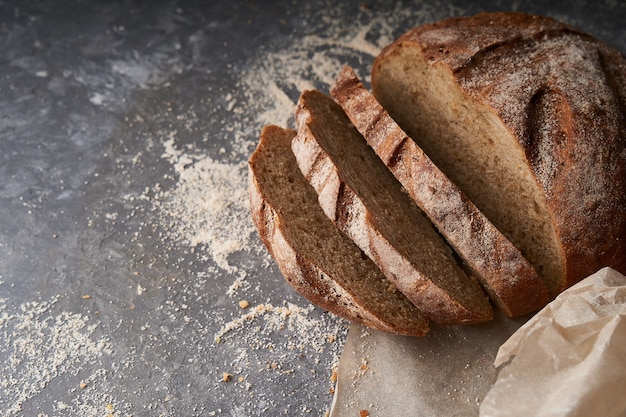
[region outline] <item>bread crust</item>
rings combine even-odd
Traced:
[[[397,124],[361,83],[352,69],[346,67],[339,74],[331,92],[356,127],[363,135],[369,144],[403,185],[409,194],[429,217],[451,245],[477,275],[497,306],[508,316],[518,316],[536,311],[545,305],[549,299],[546,287],[533,268],[521,254],[468,199],[433,163],[416,144]]]
[[[406,33],[382,51],[375,61],[372,72],[372,82],[375,94],[379,68],[391,57],[407,47],[421,54],[431,65],[446,69],[452,79],[468,97],[483,105],[496,115],[516,139],[538,188],[543,193],[560,245],[563,274],[552,296],[606,265],[626,273],[626,61],[621,53],[593,38],[553,19],[519,13],[489,13],[468,17],[449,19],[416,28]]]
[[[377,330],[403,335],[424,336],[429,330],[427,319],[399,293],[395,303],[382,306],[375,306],[376,309],[386,309],[390,312],[386,318],[376,312],[372,307],[371,295],[345,285],[345,281],[336,276],[338,272],[327,265],[325,266],[313,255],[302,250],[302,244],[309,244],[311,238],[316,235],[316,230],[305,230],[295,225],[292,218],[288,218],[286,212],[294,212],[293,208],[286,208],[279,193],[296,193],[315,200],[315,192],[309,186],[299,172],[293,155],[281,162],[270,160],[267,154],[269,148],[283,148],[281,152],[290,152],[291,138],[295,135],[295,131],[273,126],[266,126],[261,135],[261,141],[249,161],[248,188],[252,218],[261,239],[276,262],[286,281],[299,293],[315,304],[341,317],[364,324]],[[354,270],[382,282],[379,287],[384,288],[386,280],[382,274],[349,239],[338,232],[327,242],[329,248],[349,248],[341,253],[347,253],[345,261],[358,266]],[[277,176],[294,175],[290,180],[285,182],[287,188],[272,192],[273,180],[263,177],[262,173],[269,164],[278,164],[273,168]],[[401,324],[391,318],[394,310],[401,310],[411,312],[412,317]],[[318,213],[318,218],[325,216],[321,213],[302,212],[302,216],[310,218]],[[324,218],[330,225],[330,220]]]

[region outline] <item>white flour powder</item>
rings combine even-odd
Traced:
[[[67,395],[65,402],[59,402],[55,404],[58,410],[77,415],[104,415],[107,406],[113,405],[112,399],[93,388],[106,378],[106,371],[101,368],[100,357],[112,354],[107,338],[92,338],[97,325],[84,316],[67,312],[53,313],[54,307],[58,300],[58,296],[49,301],[33,302],[26,303],[12,308],[5,299],[0,299],[0,354],[4,360],[0,366],[0,388],[3,394],[0,398],[0,415],[12,416],[23,415],[22,407],[25,402],[39,394],[47,386],[63,383],[79,378],[84,378],[71,387],[66,387]],[[86,368],[97,369],[90,375],[82,375],[81,370]]]
[[[176,144],[176,132],[162,132],[163,157],[170,162],[177,178],[175,187],[166,191],[158,191],[154,203],[163,215],[164,226],[173,239],[180,240],[193,247],[204,246],[206,251],[197,251],[198,256],[210,259],[226,272],[237,272],[237,266],[228,262],[228,256],[235,252],[250,249],[250,236],[254,231],[250,218],[247,194],[247,159],[255,145],[263,125],[275,124],[290,128],[299,92],[314,88],[327,89],[347,59],[368,63],[390,39],[391,28],[386,20],[381,19],[351,30],[329,32],[324,37],[317,35],[306,36],[294,45],[276,52],[268,52],[263,59],[255,60],[249,68],[244,68],[236,91],[222,91],[224,106],[216,107],[216,114],[225,107],[229,114],[229,123],[221,128],[221,139],[227,139],[233,147],[231,153],[217,160],[204,154],[195,146],[180,149]],[[194,112],[177,116],[183,120],[197,117]],[[375,43],[368,39],[374,27],[377,35]]]
[[[207,156],[189,152],[183,153],[175,147],[174,140],[169,138],[164,144],[165,152],[162,156],[170,161],[178,178],[176,188],[158,193],[155,202],[164,215],[163,219],[173,238],[181,240],[194,248],[200,245],[206,245],[206,251],[196,251],[197,255],[205,260],[210,255],[215,263],[221,268],[229,272],[234,272],[236,267],[228,263],[228,256],[234,252],[244,250],[250,246],[250,236],[254,230],[249,217],[245,169],[245,163],[231,164],[216,161]]]

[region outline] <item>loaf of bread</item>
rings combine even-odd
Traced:
[[[428,318],[443,325],[487,321],[492,315],[472,273],[504,314],[515,316],[536,311],[569,286],[607,265],[626,274],[626,60],[622,54],[599,41],[552,19],[519,13],[489,13],[432,23],[410,30],[382,51],[372,67],[372,96],[349,68],[341,72],[331,93],[339,105],[320,92],[304,92],[296,113],[297,132],[273,126],[264,129],[259,146],[250,159],[249,191],[252,216],[260,235],[288,283],[317,305],[341,316],[387,332],[423,336],[428,330]],[[452,254],[432,225],[456,252]],[[457,254],[463,261],[455,264]]]
[[[379,102],[437,165],[529,260],[547,284],[552,298],[567,287],[607,265],[626,273],[626,61],[623,55],[605,44],[552,19],[519,13],[488,13],[471,17],[455,18],[419,27],[406,33],[382,51],[372,66],[372,90]]]
[[[304,178],[291,151],[291,141],[296,132],[269,125],[263,130],[259,144],[249,161],[249,193],[252,218],[262,240],[277,263],[284,277],[294,289],[319,306],[349,320],[356,321],[382,331],[406,335],[421,336],[428,331],[428,321],[413,304],[388,281],[372,261],[347,237],[338,230],[322,211],[317,200],[317,194]]]
[[[298,133],[292,142],[292,148],[301,171],[316,190],[320,204],[326,215],[374,261],[391,282],[430,319],[439,324],[461,324],[483,322],[492,319],[491,307],[477,280],[465,274],[458,265],[449,248],[428,219],[404,191],[399,183],[352,124],[339,105],[323,93],[316,91],[306,91],[300,97],[296,111],[296,124]]]
[[[396,123],[363,85],[350,68],[344,68],[330,91],[376,153],[404,186],[409,194],[425,212],[451,245],[478,277],[494,302],[507,316],[518,316],[536,311],[548,303],[548,293],[544,283],[534,269],[521,253],[432,162],[419,147]]]

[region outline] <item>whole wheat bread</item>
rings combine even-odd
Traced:
[[[292,141],[292,149],[302,173],[317,191],[320,204],[326,215],[374,261],[388,278],[431,320],[444,325],[482,322],[492,319],[491,307],[477,280],[462,271],[449,248],[427,218],[404,191],[401,185],[368,145],[339,106],[329,97],[318,91],[305,91],[300,97],[296,111],[297,134]]]
[[[489,13],[471,17],[455,18],[415,28],[384,49],[374,62],[372,73],[372,90],[379,102],[435,163],[522,252],[545,280],[552,296],[604,266],[610,266],[624,273],[626,268],[626,61],[622,54],[590,36],[549,18],[516,13]]]
[[[363,85],[352,70],[346,66],[340,74],[331,90],[333,96],[343,108],[353,123],[381,159],[405,187],[408,192],[479,278],[498,307],[508,316],[517,316],[536,311],[549,302],[546,287],[534,269],[522,255],[439,169],[432,162],[419,147],[395,122]]]
[[[427,320],[413,304],[389,282],[375,265],[352,241],[339,231],[325,215],[317,201],[317,195],[300,172],[291,149],[291,141],[296,132],[269,125],[263,131],[257,148],[249,160],[249,190],[252,218],[262,240],[277,263],[284,277],[294,289],[313,302],[325,309],[349,320],[356,321],[382,331],[415,336],[424,335],[428,330]]]

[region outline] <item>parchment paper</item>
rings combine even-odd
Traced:
[[[371,417],[396,415],[428,417],[433,416],[489,416],[604,415],[582,407],[588,403],[595,403],[599,398],[583,397],[588,390],[574,387],[584,385],[590,388],[610,384],[625,397],[625,327],[623,319],[626,297],[626,278],[612,270],[604,269],[571,288],[533,318],[511,319],[498,315],[493,322],[480,325],[452,327],[434,327],[428,337],[416,338],[388,335],[355,324],[351,326],[339,365],[337,386],[330,416],[335,417],[367,415]],[[569,392],[568,398],[581,398],[576,405],[583,414],[547,414],[532,406],[551,396],[551,390],[558,390],[553,403],[559,404],[565,392]],[[616,399],[604,397],[606,411],[614,404],[618,416],[623,404],[612,403]],[[600,366],[608,371],[607,379],[589,376]],[[495,363],[497,354],[498,366],[508,361],[513,354],[517,355],[502,371],[499,377]],[[588,368],[582,369],[573,365],[586,358],[593,360]],[[547,370],[560,370],[559,364],[565,367],[555,380]],[[564,333],[541,330],[557,326]],[[525,405],[517,415],[511,411],[521,404]],[[563,349],[561,342],[575,346],[571,350]],[[538,339],[535,334],[548,337]],[[547,372],[536,373],[537,368]],[[596,395],[599,389],[590,389]]]
[[[503,367],[494,386],[488,394],[480,410],[480,415],[485,417],[514,416],[598,416],[609,417],[626,416],[626,277],[611,269],[605,268],[566,291],[523,326],[500,348],[495,361],[496,367],[509,362]]]
[[[395,336],[375,331],[356,324],[351,325],[338,370],[338,379],[331,417],[358,416],[361,410],[366,410],[370,416],[422,416],[429,417],[478,415],[479,403],[495,380],[496,372],[493,361],[498,348],[525,320],[509,320],[499,315],[493,322],[474,326],[433,328],[427,336],[420,338]]]

